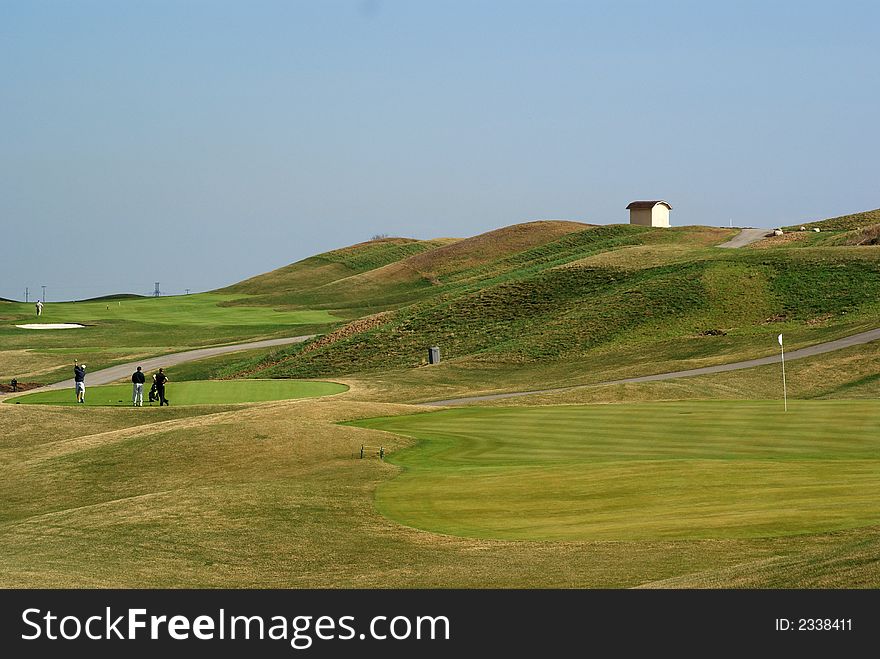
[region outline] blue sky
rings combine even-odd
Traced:
[[[626,221],[629,200],[662,197],[673,204],[673,224],[773,226],[880,207],[877,112],[880,102],[880,2],[646,2],[325,0],[320,2],[185,0],[143,2],[0,0],[0,296],[18,299],[46,284],[49,301],[118,292],[150,293],[156,280],[168,294],[211,289],[377,233],[415,237],[464,236],[531,219],[565,218],[602,223]]]

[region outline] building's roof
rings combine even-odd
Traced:
[[[655,206],[659,204],[663,204],[670,210],[672,209],[671,205],[667,202],[663,200],[650,200],[646,201],[635,201],[630,203],[625,209],[651,209]]]

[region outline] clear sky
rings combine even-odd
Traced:
[[[378,233],[415,237],[464,236],[531,219],[563,218],[602,223],[627,221],[627,202],[662,197],[673,205],[673,224],[774,226],[880,207],[880,37],[880,3],[872,1],[729,2],[317,0],[311,1],[223,0],[0,0],[0,296],[18,299],[46,284],[48,301],[120,292],[150,293],[156,280],[168,294],[213,289],[325,250],[365,240]]]

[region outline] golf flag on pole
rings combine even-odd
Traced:
[[[785,373],[784,356],[783,335],[780,333],[778,336],[778,341],[781,348],[782,377],[783,381],[784,405],[784,411],[788,412],[787,411],[787,393]]]

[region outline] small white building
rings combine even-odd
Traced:
[[[651,200],[649,201],[636,201],[632,202],[626,207],[630,212],[630,224],[655,227],[670,227],[669,212],[672,208],[670,204],[662,200]]]

